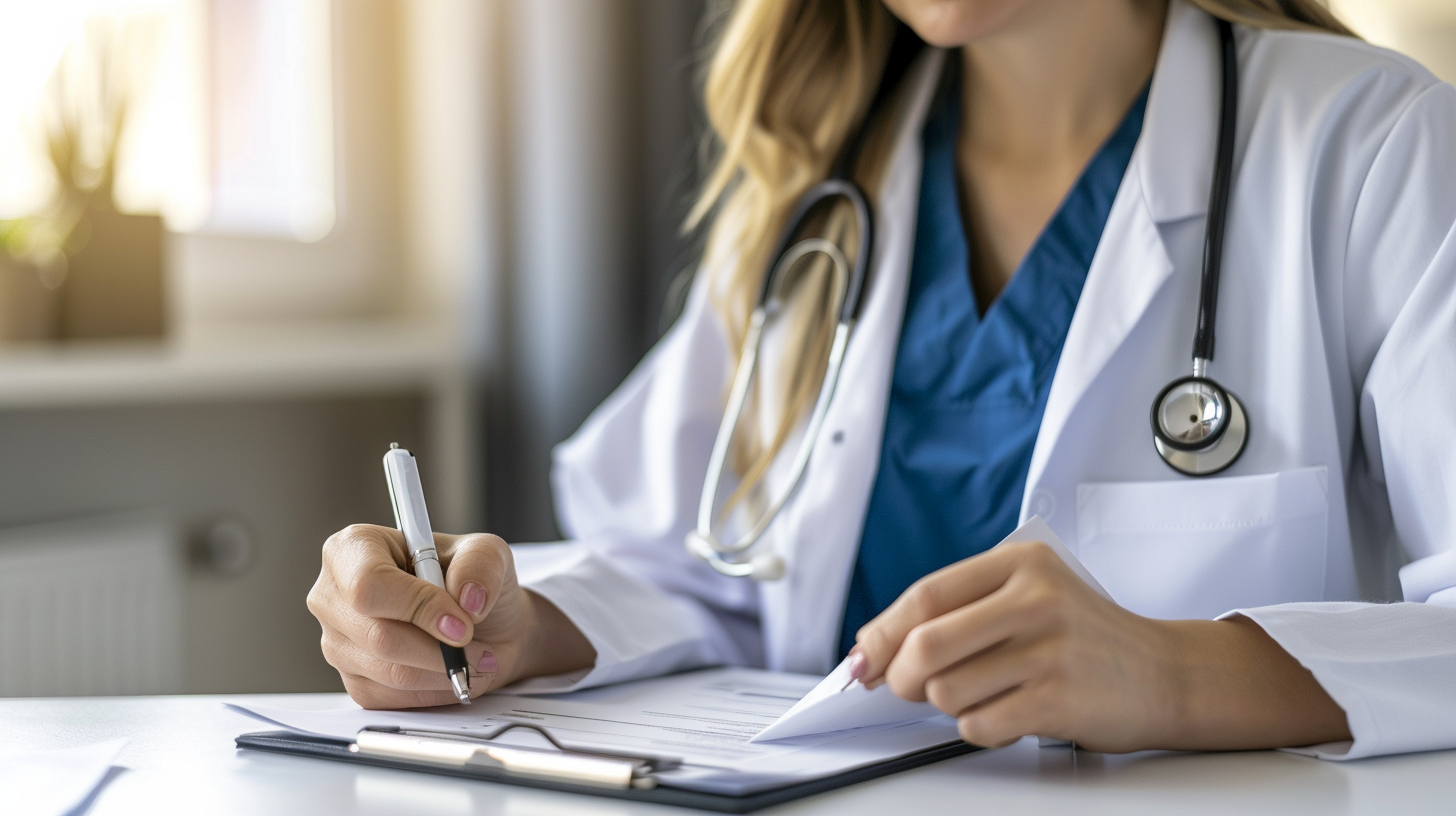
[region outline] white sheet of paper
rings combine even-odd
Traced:
[[[1091,574],[1080,561],[1064,544],[1039,515],[1035,515],[996,545],[998,547],[1008,543],[1034,541],[1044,542],[1062,559],[1073,572],[1103,597],[1115,603],[1114,599]]]
[[[104,779],[128,741],[124,738],[106,742],[64,749],[0,752],[0,796],[4,803],[4,812],[13,816],[61,816],[72,812],[87,799]]]
[[[795,781],[829,775],[960,740],[953,719],[943,716],[881,729],[816,735],[764,745],[749,740],[803,697],[817,682],[813,676],[724,667],[551,696],[489,695],[475,699],[472,705],[408,711],[368,711],[357,708],[317,711],[231,706],[237,711],[296,732],[351,740],[366,725],[479,733],[513,721],[545,727],[567,747],[680,758],[684,768],[659,775],[661,781],[675,787],[738,795]],[[538,736],[520,730],[503,736],[502,742],[544,747]]]
[[[913,703],[897,697],[886,684],[871,691],[858,681],[850,682],[848,658],[778,719],[754,736],[749,742],[758,743],[854,728],[864,728],[926,719],[939,715],[938,710],[928,703]]]
[[[858,681],[850,682],[847,658],[801,700],[751,740],[756,743],[837,730],[872,727],[925,719],[939,713],[931,704],[909,702],[896,697],[886,684],[870,691]],[[1039,516],[1034,516],[995,546],[1013,542],[1043,541],[1083,580],[1104,597],[1112,598]]]

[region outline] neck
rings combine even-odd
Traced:
[[[1166,0],[1044,0],[1030,5],[994,33],[963,46],[964,94],[962,144],[970,149],[1008,156],[1048,156],[1086,153],[1106,139],[1151,76],[1157,58],[1167,11]]]

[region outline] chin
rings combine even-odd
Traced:
[[[959,47],[995,33],[1028,8],[1036,4],[1036,0],[884,0],[886,7],[930,45],[946,48]]]

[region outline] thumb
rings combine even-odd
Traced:
[[[404,565],[408,557],[402,534],[392,529],[368,525],[354,525],[330,537],[323,550],[324,570],[332,575],[340,596],[354,613],[365,618],[385,619],[414,624],[437,639],[459,645],[469,641],[472,634],[471,619],[447,592],[413,575]]]
[[[412,623],[439,640],[462,646],[471,640],[473,629],[471,618],[447,591],[399,568],[392,558],[377,556],[360,559],[339,577],[344,596],[349,599],[351,607],[360,615]]]
[[[515,573],[513,559],[508,545],[498,536],[486,534],[473,534],[455,538],[448,543],[437,540],[437,545],[446,544],[442,551],[446,570],[446,587],[474,624],[483,621],[507,589],[515,585]]]

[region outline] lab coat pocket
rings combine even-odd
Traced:
[[[1327,469],[1321,466],[1252,476],[1127,483],[1083,483],[1077,487],[1078,556],[1120,604],[1136,613],[1157,618],[1211,618],[1235,608],[1323,599],[1328,521]]]

